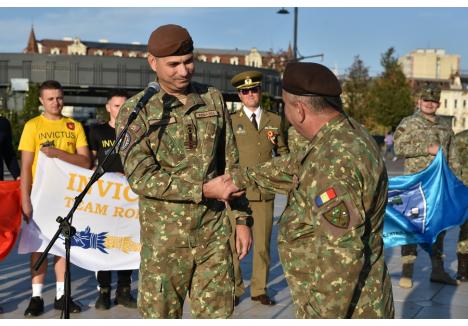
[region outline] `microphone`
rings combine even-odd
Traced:
[[[147,87],[143,95],[137,103],[134,109],[131,113],[129,117],[130,122],[134,120],[142,109],[147,103],[153,95],[154,95],[160,91],[160,87],[159,83],[155,82],[150,82]]]

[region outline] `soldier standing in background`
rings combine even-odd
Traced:
[[[206,183],[214,177],[235,171],[238,167],[238,156],[229,115],[220,92],[215,88],[191,81],[194,71],[193,42],[187,30],[179,25],[163,25],[153,31],[148,42],[148,63],[156,74],[162,90],[152,97],[129,128],[120,148],[120,152],[126,176],[133,191],[139,195],[139,214],[141,229],[141,257],[138,299],[138,308],[144,318],[181,318],[186,295],[190,294],[192,315],[197,318],[226,318],[232,315],[234,304],[234,292],[232,256],[229,240],[231,233],[231,227],[224,203],[215,199],[228,199],[221,195],[226,187],[227,195],[232,192],[221,178],[214,182],[207,188]],[[229,210],[236,222],[236,250],[242,259],[250,247],[250,229],[251,219],[247,200],[244,195],[231,201]],[[127,101],[120,110],[116,123],[117,134],[123,129],[131,112],[142,96],[142,91]]]
[[[288,150],[285,144],[283,132],[281,128],[281,118],[275,114],[264,110],[260,105],[262,93],[261,88],[262,74],[257,71],[247,71],[236,75],[232,78],[231,83],[237,89],[239,97],[243,105],[241,109],[231,116],[235,139],[239,152],[240,164],[242,168],[255,166],[271,159],[272,155],[277,156],[287,154]],[[254,221],[252,229],[253,245],[253,264],[250,288],[251,299],[265,305],[274,305],[275,303],[267,294],[267,288],[270,258],[270,242],[273,220],[274,193],[261,193],[258,189],[251,187],[245,191],[250,204]],[[238,257],[234,254],[233,258],[235,279],[235,305],[239,304],[239,297],[245,292]],[[231,238],[231,245],[234,246],[234,234]]]
[[[460,230],[458,243],[457,248],[458,266],[457,279],[462,282],[468,282],[468,221],[460,226]],[[459,157],[459,161],[461,164],[461,179],[467,187],[468,185],[468,129],[459,133],[455,137],[455,144],[458,151]]]
[[[418,109],[414,114],[403,119],[395,131],[394,136],[394,149],[396,155],[405,159],[404,164],[404,174],[411,174],[416,173],[426,168],[432,161],[440,148],[442,149],[452,170],[457,174],[459,170],[459,163],[453,139],[454,135],[451,127],[440,122],[436,112],[440,105],[440,89],[432,85],[428,85],[423,88],[417,103]],[[444,271],[443,256],[443,243],[446,231],[439,233],[435,244],[432,247],[431,261],[432,265],[431,282],[441,283],[451,285],[457,285],[457,281]],[[399,285],[404,288],[411,288],[413,284],[412,280],[414,265],[417,255],[417,244],[412,244],[408,245],[403,245],[401,250],[403,267],[402,274]]]
[[[303,151],[298,151],[273,159],[254,168],[248,168],[240,174],[232,174],[232,181],[238,186],[255,185],[265,190],[289,194],[287,206],[279,221],[278,247],[281,261],[292,296],[298,318],[394,318],[394,308],[391,281],[384,259],[382,234],[383,220],[387,198],[387,174],[379,148],[373,139],[363,127],[344,114],[340,98],[341,87],[335,75],[326,67],[313,63],[290,63],[285,69],[283,83],[283,98],[286,116],[292,125],[309,143]]]

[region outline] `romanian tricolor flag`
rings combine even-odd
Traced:
[[[336,196],[335,190],[333,188],[329,188],[324,192],[316,197],[315,200],[317,207],[321,207],[322,205],[335,198]]]
[[[21,223],[21,209],[20,180],[16,181],[0,181],[0,260],[3,260],[8,254],[14,245],[20,231]]]

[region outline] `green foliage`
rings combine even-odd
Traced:
[[[394,56],[395,51],[392,47],[382,54],[381,60],[381,64],[384,69],[383,73],[373,81],[370,89],[369,104],[376,122],[391,129],[396,127],[403,118],[413,113],[414,106],[411,94],[411,89],[401,68],[397,60]]]
[[[371,117],[371,113],[369,109],[368,101],[370,84],[370,79],[368,69],[360,58],[359,56],[355,56],[354,61],[350,68],[347,69],[347,76],[343,84],[343,99],[344,109],[347,113],[361,124],[366,125],[366,123]]]

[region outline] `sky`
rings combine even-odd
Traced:
[[[194,46],[200,48],[239,49],[248,50],[254,47],[262,51],[287,49],[293,42],[293,7],[285,7],[291,13],[287,15],[276,14],[282,6],[268,7],[171,7],[149,8],[143,7],[126,8],[98,7],[0,8],[0,52],[20,52],[25,48],[30,30],[33,24],[37,39],[61,39],[65,37],[77,37],[86,41],[97,41],[101,39],[122,43],[139,42],[146,45],[149,36],[154,29],[163,24],[174,23],[186,27],[192,35]],[[353,8],[333,7],[311,7],[299,6],[298,17],[298,52],[303,56],[324,55],[323,60],[319,57],[303,60],[321,63],[341,74],[347,71],[358,54],[373,76],[381,73],[380,57],[388,48],[394,47],[399,57],[419,48],[432,48],[445,49],[448,54],[458,54],[461,58],[461,68],[468,70],[468,8],[421,7],[379,8],[357,7]]]

